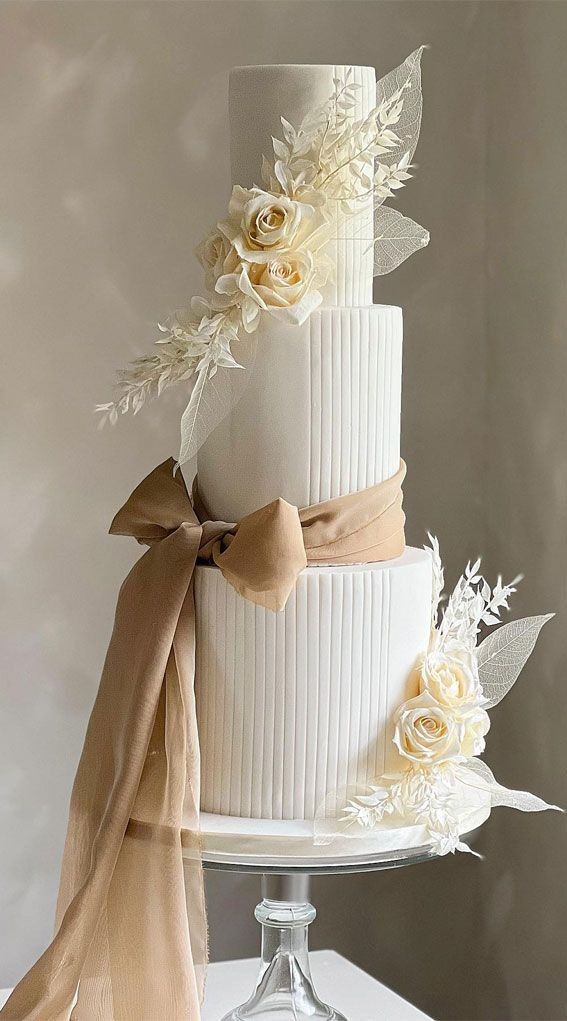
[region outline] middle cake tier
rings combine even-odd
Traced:
[[[248,387],[230,415],[220,423],[198,453],[198,475],[201,495],[213,518],[232,522],[280,497],[301,508],[366,488],[395,474],[399,467],[403,328],[401,307],[377,305],[355,308],[328,308],[316,310],[301,327],[278,323],[268,317],[256,332],[257,350]]]
[[[413,667],[428,645],[431,609],[431,559],[427,552],[408,547],[400,558],[384,563],[352,566],[314,567],[302,571],[283,611],[277,613],[258,606],[238,595],[215,566],[197,566],[195,573],[196,633],[196,670],[195,685],[201,757],[201,809],[209,813],[262,819],[312,819],[327,795],[355,784],[365,784],[386,771],[398,770],[402,762],[392,741],[395,709],[406,699],[416,694],[418,684]]]

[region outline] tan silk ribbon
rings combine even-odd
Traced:
[[[369,489],[299,510],[281,498],[242,519],[238,525],[210,520],[195,488],[192,505],[180,474],[174,477],[172,458],[154,470],[135,490],[112,522],[111,533],[133,536],[150,547],[133,568],[120,589],[113,632],[72,793],[59,896],[54,940],[18,985],[0,1013],[0,1018],[25,1021],[199,1021],[207,952],[206,920],[199,846],[199,750],[194,696],[195,616],[192,580],[197,559],[214,561],[228,582],[244,597],[271,610],[282,610],[300,572],[308,564],[373,562],[395,558],[405,549],[401,486],[405,465],[390,479]]]

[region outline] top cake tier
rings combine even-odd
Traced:
[[[343,79],[349,69],[347,65],[310,65],[282,64],[236,67],[231,71],[229,89],[230,140],[232,183],[247,187],[261,184],[262,155],[272,158],[272,137],[282,138],[281,115],[297,128],[306,114],[329,99],[334,90],[334,78]],[[334,267],[334,274],[323,290],[323,305],[328,306],[363,306],[372,303],[373,261],[373,205],[371,196],[367,202],[362,202],[356,216],[345,219],[337,209],[331,212],[334,239],[327,248]],[[376,104],[376,81],[374,68],[354,66],[350,80],[361,86],[356,92],[356,102],[350,114],[355,121],[368,115]]]

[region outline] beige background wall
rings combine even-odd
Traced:
[[[488,758],[503,781],[540,791],[551,800],[566,803],[564,662],[567,477],[565,438],[567,211],[565,122],[567,5],[561,2],[219,2],[85,2],[3,3],[0,9],[0,270],[2,341],[0,465],[3,479],[1,582],[3,588],[0,771],[0,986],[12,983],[43,948],[50,934],[69,791],[111,626],[116,588],[138,552],[133,543],[104,534],[114,511],[140,477],[174,450],[183,395],[173,394],[113,431],[97,432],[90,408],[110,393],[114,369],[150,345],[154,321],[199,286],[193,244],[223,208],[228,192],[226,74],[232,64],[287,61],[374,64],[382,74],[423,41],[433,46],[424,61],[425,114],[417,178],[401,199],[404,209],[431,228],[432,246],[377,286],[376,299],[405,306],[403,451],[409,467],[406,495],[410,542],[421,544],[427,527],[438,531],[452,579],[468,557],[484,549],[488,571],[528,575],[514,606],[518,614],[557,609],[525,676],[505,707],[494,713]],[[565,1018],[566,823],[559,817],[522,817],[500,810],[481,834],[484,864],[465,856],[398,872],[317,881],[314,892],[320,911],[312,945],[332,945],[438,1018]],[[208,880],[214,958],[256,953],[255,880],[212,875]]]

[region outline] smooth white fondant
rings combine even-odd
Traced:
[[[260,177],[263,154],[273,164],[272,137],[283,138],[280,116],[284,117],[297,128],[304,116],[329,98],[334,90],[333,78],[344,78],[349,68],[345,65],[302,65],[284,64],[237,67],[230,72],[229,95],[230,141],[232,181],[244,187],[262,184]],[[373,204],[371,195],[366,203],[360,203],[358,216],[346,219],[339,212],[333,213],[333,233],[336,239],[327,249],[335,266],[334,279],[324,288],[324,304],[350,306],[372,303],[373,260]],[[351,114],[353,121],[367,116],[376,104],[376,88],[375,69],[368,67],[353,67],[351,80],[360,86]]]
[[[363,308],[317,310],[301,328],[266,321],[258,330],[256,358],[247,389],[229,416],[219,425],[200,450],[198,457],[199,486],[204,500],[214,519],[236,521],[280,496],[299,508],[365,488],[392,476],[399,468],[403,325],[400,307],[376,305]]]
[[[195,574],[196,630],[196,694],[202,765],[201,807],[206,812],[272,819],[312,819],[328,793],[361,783],[399,767],[401,761],[392,742],[392,714],[403,701],[417,693],[411,671],[418,655],[426,649],[430,624],[431,560],[426,552],[408,548],[401,557],[387,563],[341,567],[308,568],[302,572],[283,612],[273,613],[240,597],[215,567],[199,566]]]
[[[345,866],[352,862],[359,862],[365,857],[370,859],[411,849],[426,851],[432,839],[426,824],[404,822],[386,817],[380,825],[369,831],[357,825],[337,834],[328,844],[315,844],[313,822],[306,820],[271,820],[243,818],[203,813],[200,819],[203,859],[219,863],[261,864],[278,863],[282,866],[299,867],[304,862],[313,867],[327,868],[332,864]],[[480,826],[490,816],[491,806],[489,793],[476,788],[460,785],[455,800],[455,812],[459,822],[459,832],[463,836]]]

